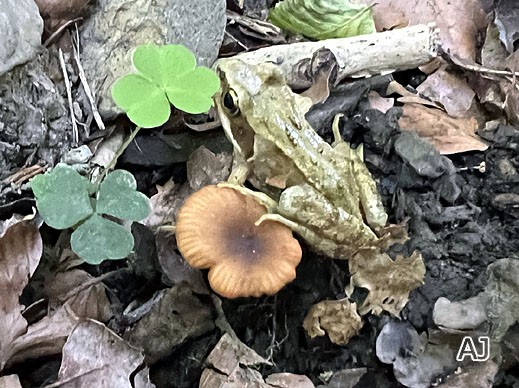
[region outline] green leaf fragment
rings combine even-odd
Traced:
[[[194,70],[196,66],[196,59],[193,53],[183,45],[166,45],[162,46],[152,45],[143,45],[136,48],[133,58],[133,65],[140,73],[158,86],[164,91],[174,79]]]
[[[168,119],[170,115],[170,104],[163,90],[141,75],[135,74],[129,74],[117,80],[112,87],[112,97],[117,105],[126,112],[129,118],[137,125],[144,128],[150,128],[159,126],[165,123]]]
[[[86,262],[94,265],[99,264],[105,260],[125,259],[132,251],[134,244],[134,240],[132,234],[123,227],[96,214],[94,214],[76,229],[71,236],[71,246],[73,251]]]
[[[97,213],[110,215],[122,219],[127,220],[138,221],[146,218],[150,210],[149,199],[142,193],[136,191],[137,184],[132,174],[124,170],[116,170],[108,174],[101,184],[97,199]]]
[[[375,27],[370,6],[346,0],[284,0],[276,5],[269,13],[269,20],[276,25],[281,28],[291,32],[304,35],[311,38],[319,40],[335,38],[342,38],[372,33],[375,33]]]
[[[220,83],[219,79],[211,69],[204,67],[198,67],[191,72],[177,78],[174,83],[172,82],[166,90],[168,98],[172,104],[179,109],[192,114],[205,112],[209,110],[212,105],[212,97],[220,87]]]
[[[46,173],[33,178],[30,183],[36,199],[37,208],[45,222],[50,226],[56,229],[65,229],[75,225],[92,214],[93,212],[89,196],[89,191],[91,187],[89,180],[83,177],[76,171],[70,167],[62,165],[58,165],[53,169]]]

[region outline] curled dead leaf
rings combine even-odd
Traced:
[[[394,261],[386,254],[373,249],[360,249],[349,261],[349,268],[352,275],[346,293],[351,296],[354,287],[362,287],[369,290],[367,297],[359,309],[359,314],[364,315],[370,312],[378,316],[382,311],[386,311],[397,317],[407,302],[411,291],[422,285],[426,269],[420,253],[416,251],[409,257],[398,256]]]
[[[319,336],[323,336],[327,333],[332,343],[340,345],[344,345],[348,343],[350,339],[358,333],[363,325],[361,318],[357,312],[356,303],[352,303],[345,299],[339,300],[330,300],[322,301],[312,306],[304,320],[303,326],[307,333],[312,338]]]
[[[42,242],[38,227],[28,221],[17,222],[15,218],[0,223],[0,311],[3,311],[0,315],[0,372],[17,351],[14,341],[23,335],[27,329],[27,323],[21,314],[23,307],[19,303],[19,298],[38,264],[42,254]]]
[[[429,108],[420,104],[411,103],[403,105],[403,113],[399,120],[399,126],[403,129],[415,132],[421,137],[426,139],[434,145],[440,153],[445,155],[471,151],[485,151],[489,146],[475,134],[478,127],[478,123],[474,117],[466,118],[453,118],[441,110]]]

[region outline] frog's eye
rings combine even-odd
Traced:
[[[238,114],[239,113],[238,98],[236,94],[233,90],[229,90],[224,94],[223,99],[223,106],[228,110],[230,114],[234,116]]]

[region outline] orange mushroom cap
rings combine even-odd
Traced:
[[[203,188],[190,196],[180,210],[177,217],[176,234],[178,247],[184,258],[192,267],[209,270],[208,279],[213,290],[224,297],[231,298],[252,296],[257,297],[264,294],[271,295],[276,293],[285,285],[295,278],[295,269],[301,260],[302,252],[299,244],[288,227],[276,221],[266,220],[256,227],[255,222],[267,212],[266,208],[254,199],[231,188],[211,185]]]

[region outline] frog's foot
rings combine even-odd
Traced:
[[[243,185],[247,179],[251,169],[249,163],[246,162],[240,154],[235,154],[235,158],[233,162],[232,170],[227,180],[230,183],[238,185]]]
[[[275,221],[281,223],[290,228],[290,229],[299,233],[303,230],[307,230],[307,228],[303,227],[297,223],[282,216],[283,215],[275,214],[266,214],[262,216],[255,222],[256,227],[257,226],[258,226],[265,221]]]
[[[255,225],[259,225],[263,222],[268,221],[273,221],[281,223],[289,228],[303,238],[315,252],[319,253],[332,258],[339,259],[349,259],[353,254],[356,251],[347,244],[337,244],[337,242],[330,239],[317,233],[311,229],[299,224],[298,223],[286,218],[279,214],[265,214],[258,219],[255,223]]]
[[[272,212],[276,210],[277,205],[276,201],[275,201],[267,195],[263,193],[251,190],[245,187],[240,185],[227,182],[218,183],[218,187],[224,187],[233,189],[244,195],[251,197],[261,204],[266,207],[268,212]]]

